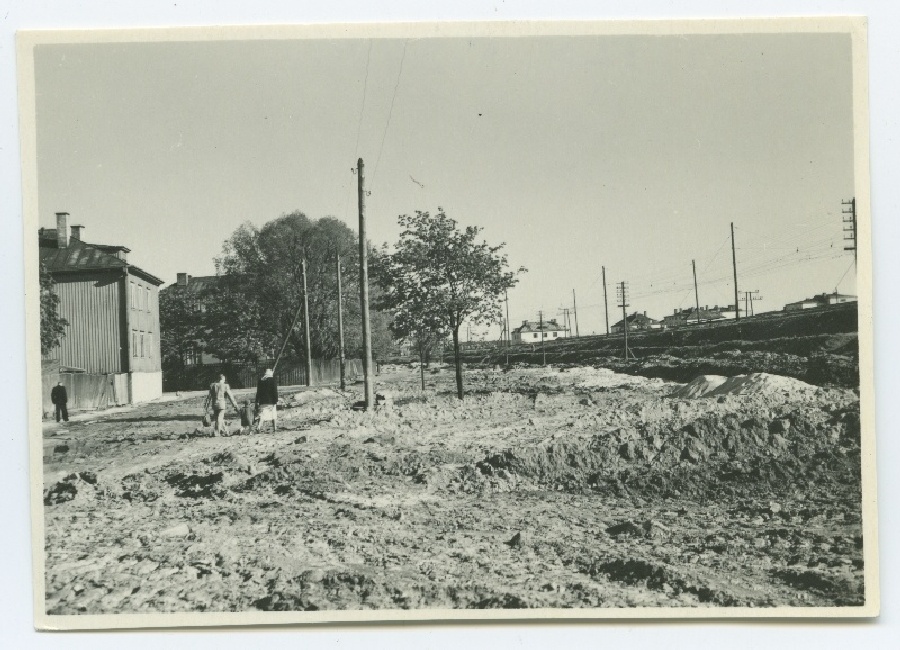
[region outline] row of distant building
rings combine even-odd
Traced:
[[[611,333],[623,333],[627,327],[629,332],[676,329],[716,321],[734,320],[739,316],[744,317],[743,310],[731,305],[724,307],[708,305],[700,308],[675,309],[673,313],[658,320],[648,316],[646,312],[634,312],[610,327]],[[532,343],[541,341],[540,332],[544,332],[544,340],[555,340],[571,336],[571,330],[554,319],[549,319],[544,321],[523,321],[520,326],[512,330],[510,338],[513,343]],[[819,294],[811,298],[786,304],[782,311],[787,312],[824,308],[829,306],[857,301],[857,296],[835,292]]]

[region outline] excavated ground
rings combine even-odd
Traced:
[[[470,394],[463,403],[453,398],[453,372],[444,368],[427,374],[428,389],[421,393],[417,369],[393,367],[377,378],[388,402],[372,414],[349,410],[360,393],[322,389],[282,391],[281,432],[213,438],[198,425],[201,397],[151,404],[63,427],[46,425],[44,470],[46,602],[50,614],[149,612],[406,608],[472,608],[716,606],[825,606],[863,604],[858,394],[854,390],[814,387],[791,378],[761,374],[742,378],[702,377],[686,385],[589,368],[481,370],[465,374]]]

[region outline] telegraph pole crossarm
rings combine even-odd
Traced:
[[[857,251],[858,247],[857,236],[857,223],[856,204],[855,197],[847,201],[842,201],[842,209],[843,219],[844,240],[850,244],[844,246],[844,250],[850,251],[854,251],[854,264],[857,264]]]

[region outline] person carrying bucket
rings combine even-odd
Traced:
[[[224,415],[226,407],[229,400],[236,410],[238,410],[238,406],[229,386],[226,382],[225,374],[221,374],[218,382],[211,384],[204,405],[205,410],[212,408],[213,412],[213,436],[219,436],[224,430]]]
[[[256,397],[256,405],[258,421],[258,425],[261,431],[264,422],[271,421],[273,432],[277,431],[277,413],[278,391],[273,369],[267,369],[258,383]]]

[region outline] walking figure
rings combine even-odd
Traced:
[[[67,392],[65,387],[60,380],[57,385],[52,388],[50,398],[51,396],[51,401],[55,406],[55,418],[58,423],[61,420],[68,423],[67,400]]]
[[[277,431],[277,413],[278,391],[273,369],[267,369],[258,383],[256,397],[256,407],[260,431],[262,428],[262,423],[268,421],[272,422],[273,432]]]
[[[226,407],[229,400],[236,410],[238,410],[238,406],[229,386],[226,382],[225,374],[221,374],[219,381],[211,384],[204,405],[205,410],[212,408],[213,412],[213,436],[219,436],[224,430],[224,415]]]

